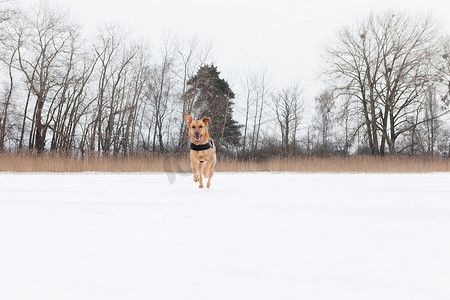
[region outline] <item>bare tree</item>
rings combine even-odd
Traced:
[[[3,22],[4,23],[6,23],[16,16],[18,13],[17,9],[14,6],[14,1],[8,0],[0,0],[0,26],[4,26]],[[0,40],[4,38],[1,34],[0,36]]]
[[[416,111],[422,107],[421,103],[424,98],[427,84],[432,80],[433,74],[430,62],[436,59],[438,52],[438,32],[437,27],[430,16],[423,17],[417,16],[413,17],[389,11],[383,14],[371,16],[355,28],[345,28],[338,32],[338,43],[326,49],[328,65],[328,73],[336,84],[336,89],[340,95],[349,95],[354,100],[353,104],[359,108],[360,113],[364,118],[364,125],[370,149],[373,155],[384,154],[386,144],[390,154],[397,153],[396,142],[399,137],[417,124],[411,122]]]
[[[71,55],[66,64],[66,74],[62,80],[62,89],[59,102],[52,113],[52,118],[55,124],[52,126],[53,134],[51,145],[51,149],[55,151],[63,151],[67,154],[75,148],[75,138],[82,116],[86,115],[91,107],[96,100],[89,97],[87,94],[88,85],[92,82],[91,78],[95,68],[98,58],[92,53],[81,51],[80,46],[72,44]]]
[[[245,100],[244,115],[245,119],[244,124],[244,129],[242,147],[242,151],[245,152],[248,141],[247,139],[247,135],[249,127],[249,124],[250,112],[256,100],[255,97],[256,82],[255,81],[255,74],[251,72],[249,72],[246,76],[243,83],[245,94]]]
[[[378,78],[378,71],[381,65],[380,58],[372,55],[374,61],[369,61],[369,53],[375,52],[373,43],[367,43],[368,24],[361,24],[356,29],[344,28],[338,32],[338,37],[339,43],[335,45],[327,47],[325,60],[329,65],[327,73],[337,85],[335,88],[339,95],[349,95],[353,97],[356,105],[364,116],[364,120],[370,148],[373,154],[378,155],[378,139],[376,121],[376,106],[375,79]]]
[[[143,95],[149,81],[150,72],[149,59],[150,61],[149,49],[141,45],[138,50],[136,58],[132,66],[132,75],[128,90],[128,99],[125,111],[127,114],[126,119],[125,130],[123,138],[123,151],[127,156],[130,152],[134,152],[134,146],[138,143],[134,140],[137,136],[138,138],[140,133],[136,134],[136,130],[140,131],[142,129],[137,127],[139,115],[143,113],[142,108],[145,107],[144,102],[146,99]]]
[[[169,109],[169,99],[171,95],[173,85],[175,84],[174,80],[172,76],[173,75],[172,68],[174,67],[175,53],[175,45],[171,36],[164,36],[159,61],[153,68],[151,77],[150,78],[149,93],[151,98],[151,102],[153,117],[152,117],[154,124],[153,128],[152,149],[153,152],[157,151],[156,147],[158,146],[160,152],[164,152],[163,129],[164,131],[164,120]]]
[[[436,76],[437,78],[436,85],[438,86],[437,88],[438,92],[442,90],[441,103],[444,108],[448,110],[450,103],[450,35],[443,38],[442,48],[440,52],[440,57],[435,67],[437,72]]]
[[[14,81],[13,70],[16,58],[17,50],[18,49],[17,44],[14,39],[14,35],[11,30],[12,23],[10,21],[14,13],[5,8],[0,15],[0,61],[6,68],[8,81],[5,85],[3,96],[0,100],[0,151],[4,150],[5,143],[7,135],[8,124],[11,125],[9,118],[9,113],[13,90],[14,88]]]
[[[17,51],[19,68],[23,73],[31,95],[36,99],[32,120],[29,147],[35,149],[39,152],[43,152],[45,145],[47,131],[50,125],[49,122],[51,119],[48,114],[55,102],[54,102],[61,90],[60,78],[64,78],[64,62],[70,59],[70,46],[76,34],[75,33],[78,28],[75,24],[67,22],[68,18],[65,13],[53,11],[49,7],[42,3],[37,11],[29,15],[24,16],[23,28],[18,29],[18,47]]]
[[[329,141],[334,121],[334,114],[333,110],[335,103],[333,95],[331,90],[323,90],[315,99],[315,109],[317,118],[315,120],[314,124],[315,128],[319,133],[321,137],[321,147],[325,150],[329,150]]]
[[[255,92],[256,90],[256,99],[254,105],[254,114],[253,129],[251,142],[252,152],[259,148],[258,147],[260,139],[260,135],[262,122],[262,117],[267,104],[266,98],[269,93],[270,89],[269,87],[270,85],[267,70],[263,69],[257,74],[256,81]]]
[[[304,111],[304,105],[301,96],[301,90],[298,84],[293,86],[282,90],[272,96],[273,108],[276,114],[276,119],[280,129],[282,146],[286,155],[290,155],[296,153],[297,135],[303,111]]]
[[[244,127],[242,151],[250,150],[251,151],[255,151],[258,147],[262,122],[262,116],[267,104],[266,99],[269,92],[269,85],[267,73],[265,69],[258,71],[252,70],[247,72],[247,73],[241,80],[241,88],[243,95],[243,106],[240,110],[244,117]]]
[[[116,25],[109,25],[101,30],[97,43],[93,46],[100,64],[96,78],[98,78],[97,97],[97,104],[96,113],[94,118],[90,140],[90,150],[95,151],[95,139],[97,139],[97,144],[98,156],[102,150],[104,154],[108,155],[115,140],[113,136],[115,132],[115,121],[118,114],[123,94],[124,80],[128,65],[136,54],[136,49],[130,49],[125,46],[126,36],[121,28]]]

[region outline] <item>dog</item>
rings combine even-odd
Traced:
[[[184,114],[187,125],[189,129],[190,143],[190,158],[194,182],[199,182],[199,188],[203,188],[203,180],[202,175],[208,179],[206,187],[210,189],[211,179],[214,173],[214,169],[216,162],[216,148],[208,133],[207,126],[211,120],[209,117],[205,117],[200,120],[195,120],[188,114]]]

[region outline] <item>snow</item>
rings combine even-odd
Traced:
[[[349,299],[450,299],[450,173],[420,174],[313,174],[273,173],[215,173],[210,190],[199,190],[188,174],[22,174],[0,173],[0,300],[125,299]]]

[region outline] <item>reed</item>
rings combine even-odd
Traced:
[[[268,172],[272,171],[279,172],[315,172],[348,173],[411,173],[434,172],[450,172],[450,165],[448,159],[436,158],[412,157],[382,157],[360,156],[355,156],[351,157],[334,157],[320,158],[316,157],[298,158],[275,158],[260,162],[252,161],[240,161],[229,159],[221,162],[217,169],[218,171],[239,172],[245,171],[256,172]]]
[[[231,158],[225,158],[219,159],[216,168],[216,172],[304,172],[361,173],[412,173],[435,172],[450,172],[449,159],[441,158],[413,157],[406,157],[400,156],[388,157],[353,156],[351,157],[337,157],[319,158],[315,157],[295,158],[286,158],[280,157],[268,159],[263,161],[249,160],[242,160]],[[0,155],[0,172],[190,172],[190,164],[188,155],[150,155],[104,158],[91,157],[87,158],[80,158],[48,154],[40,155],[11,154],[4,153]]]

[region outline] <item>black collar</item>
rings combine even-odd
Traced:
[[[211,139],[209,142],[205,144],[197,145],[193,143],[190,143],[190,148],[191,150],[200,151],[206,150],[212,148],[213,148],[213,142]]]

